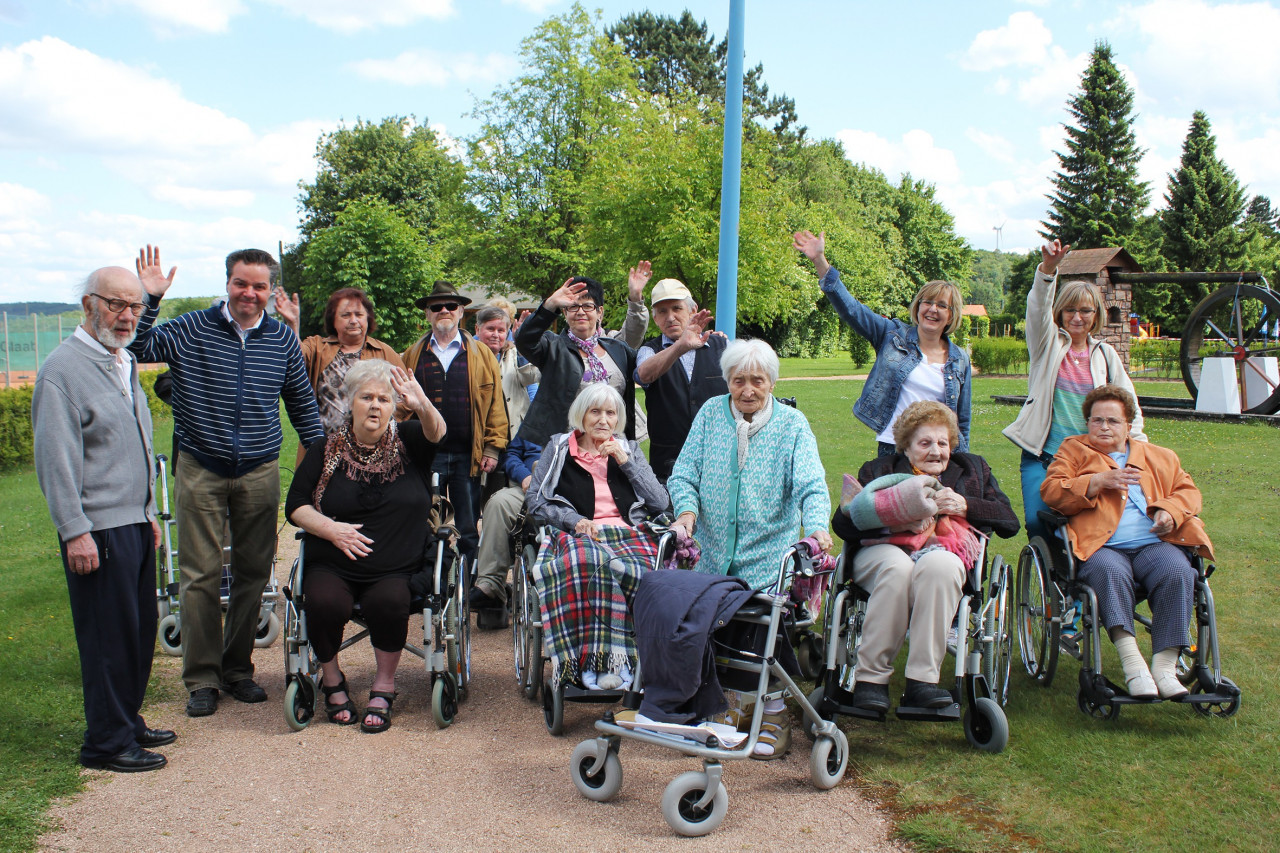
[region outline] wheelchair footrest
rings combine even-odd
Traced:
[[[570,684],[564,684],[563,689],[563,697],[565,701],[570,702],[593,704],[616,704],[624,698],[625,693],[621,690],[589,690]]]
[[[820,716],[836,715],[880,722],[884,722],[886,718],[886,713],[854,706],[850,703],[852,699],[852,693],[840,687],[830,688],[830,694],[825,693],[820,704],[816,709]]]
[[[475,610],[477,628],[484,630],[496,630],[510,627],[510,612],[504,607],[497,608],[487,608]]]
[[[959,703],[942,708],[926,708],[898,706],[895,711],[899,719],[923,722],[946,722],[957,721],[962,717]]]

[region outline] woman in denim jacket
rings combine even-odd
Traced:
[[[948,339],[961,322],[963,302],[959,289],[948,281],[930,281],[919,290],[909,306],[910,324],[880,316],[854,298],[843,284],[837,271],[825,258],[825,232],[817,236],[806,230],[794,233],[793,246],[813,262],[820,279],[820,287],[843,321],[875,347],[876,360],[852,413],[877,434],[879,456],[894,454],[893,426],[899,415],[912,403],[924,399],[942,403],[956,413],[960,432],[959,451],[968,451],[971,408],[971,366],[967,354]]]

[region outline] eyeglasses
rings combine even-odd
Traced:
[[[1063,309],[1063,314],[1071,314],[1078,315],[1082,317],[1090,317],[1096,314],[1096,309],[1091,307],[1086,308],[1067,308]]]
[[[89,294],[103,301],[106,305],[109,311],[117,314],[123,312],[127,306],[135,316],[141,316],[147,306],[145,303],[137,302],[129,302],[123,299],[107,298],[95,293]]]
[[[436,313],[443,311],[454,312],[460,307],[460,304],[456,302],[447,302],[443,303],[428,304],[427,310]]]
[[[939,302],[927,300],[921,300],[919,303],[919,307],[922,311],[925,307],[932,307],[941,312],[949,312],[950,308],[949,304],[945,302]]]
[[[589,313],[597,310],[599,306],[594,303],[581,303],[566,307],[564,310],[565,314],[582,313]]]
[[[1114,418],[1092,417],[1087,420],[1090,427],[1117,429],[1127,422]]]

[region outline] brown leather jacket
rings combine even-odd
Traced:
[[[326,336],[313,335],[301,341],[302,353],[313,392],[318,390],[318,385],[323,372],[332,362],[340,350],[340,344],[336,336]],[[390,346],[376,339],[367,337],[360,354],[360,360],[379,359],[389,362],[393,367],[404,367],[400,355]],[[397,420],[404,420],[411,412],[402,402],[397,408],[395,415]]]
[[[1074,553],[1081,560],[1088,559],[1115,534],[1124,508],[1125,493],[1116,489],[1103,489],[1093,498],[1086,497],[1091,475],[1119,467],[1110,455],[1095,449],[1089,444],[1087,434],[1064,439],[1050,466],[1040,492],[1046,504],[1069,517],[1068,532]],[[1203,556],[1213,559],[1212,546],[1197,515],[1202,507],[1201,494],[1173,451],[1144,441],[1129,440],[1128,465],[1139,470],[1141,487],[1147,499],[1149,513],[1162,508],[1173,516],[1174,529],[1160,539],[1194,549]]]

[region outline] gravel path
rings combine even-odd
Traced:
[[[847,779],[833,791],[817,792],[808,780],[809,740],[797,731],[790,756],[776,762],[730,762],[724,767],[730,807],[722,827],[704,839],[675,837],[660,813],[661,792],[673,777],[700,764],[670,751],[629,742],[621,747],[624,781],[621,795],[606,805],[585,800],[574,789],[566,768],[573,746],[592,735],[597,706],[567,705],[565,737],[550,737],[543,724],[540,705],[526,701],[515,686],[509,631],[473,631],[473,678],[471,694],[451,728],[437,731],[431,718],[427,676],[421,662],[407,653],[400,667],[393,728],[377,736],[318,720],[302,732],[291,732],[283,718],[283,655],[279,643],[254,655],[259,679],[270,695],[267,704],[244,705],[224,696],[214,717],[187,719],[178,658],[157,657],[158,678],[176,686],[147,709],[148,723],[177,730],[180,740],[163,750],[170,764],[160,771],[133,775],[86,771],[87,790],[50,810],[57,829],[40,838],[41,849],[61,851],[390,850],[605,849],[766,850],[797,846],[854,851],[904,851],[909,848],[888,839],[892,824]],[[360,706],[374,669],[371,648],[364,643],[343,654],[343,664]],[[409,638],[422,639],[420,619],[413,620]]]

